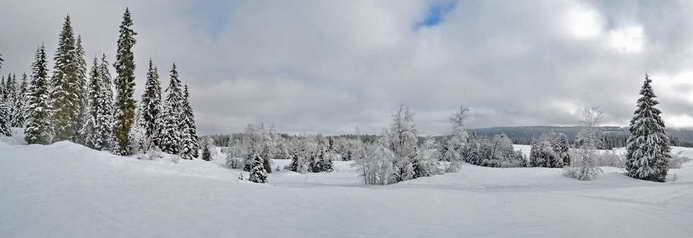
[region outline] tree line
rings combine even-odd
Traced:
[[[70,16],[66,16],[59,35],[58,44],[53,58],[54,66],[50,73],[48,67],[48,60],[45,45],[41,45],[35,52],[30,75],[23,74],[20,83],[14,74],[4,77],[0,81],[0,133],[10,137],[13,127],[24,128],[25,141],[29,144],[48,144],[66,140],[81,144],[97,150],[110,151],[115,154],[125,156],[152,151],[159,151],[180,156],[183,159],[191,159],[199,157],[200,150],[196,124],[187,85],[182,83],[175,63],[171,65],[169,86],[163,92],[161,88],[158,69],[150,58],[147,71],[145,89],[139,104],[134,97],[135,79],[135,59],[133,49],[136,43],[134,25],[129,9],[125,9],[119,29],[115,61],[111,66],[105,54],[94,58],[89,68],[86,60],[84,44],[80,35],[75,36]],[[110,68],[113,67],[115,75],[111,75]]]

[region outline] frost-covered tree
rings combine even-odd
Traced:
[[[409,109],[406,105],[400,105],[399,109],[393,116],[391,127],[385,134],[385,144],[395,155],[395,165],[394,177],[397,182],[407,180],[419,177],[422,175],[415,174],[415,167],[418,166],[414,164],[417,153],[417,136],[413,118],[414,114]]]
[[[96,150],[111,150],[115,142],[113,135],[113,128],[114,122],[113,115],[114,111],[113,106],[113,97],[111,77],[108,67],[108,63],[105,55],[103,55],[100,63],[94,58],[93,66],[89,72],[89,78],[87,98],[87,118],[83,127],[82,132],[85,137],[85,145]]]
[[[464,122],[468,116],[469,108],[461,105],[456,113],[450,118],[451,128],[451,135],[449,139],[441,146],[441,150],[440,152],[442,156],[441,160],[448,161],[454,164],[455,167],[459,167],[459,165],[464,158],[462,158],[463,152],[468,141],[469,137],[468,133],[465,127]]]
[[[670,141],[665,132],[665,125],[660,115],[661,111],[655,107],[658,103],[651,85],[652,80],[646,74],[644,83],[640,91],[641,96],[637,101],[637,106],[630,124],[625,167],[628,176],[639,179],[664,182],[669,168],[668,162],[671,158],[670,149]]]
[[[115,83],[116,93],[115,110],[116,108],[115,119],[115,125],[114,129],[116,144],[115,153],[121,155],[130,155],[133,151],[129,151],[130,145],[129,134],[135,120],[136,101],[133,97],[135,85],[135,65],[133,49],[136,42],[134,36],[138,34],[133,30],[133,23],[129,9],[127,7],[123,16],[123,20],[119,28],[119,38],[117,42],[117,49],[116,60],[114,64],[116,75]]]
[[[0,136],[12,136],[11,125],[10,126],[11,122],[9,115],[10,108],[7,104],[0,102]]]
[[[85,57],[85,51],[82,42],[81,36],[78,35],[75,45],[75,51],[77,62],[77,69],[78,85],[76,86],[77,94],[79,98],[79,108],[76,125],[76,134],[75,141],[84,145],[85,135],[81,133],[81,128],[83,128],[86,122],[87,116],[87,110],[88,105],[87,100],[87,73],[87,65]]]
[[[377,185],[385,185],[395,183],[397,182],[397,178],[393,177],[398,168],[394,167],[396,158],[396,155],[390,150],[387,147],[383,146],[384,142],[368,143],[362,149],[357,150],[357,154],[355,157],[355,165],[358,166],[364,179],[364,184]]]
[[[530,152],[529,161],[529,166],[534,167],[547,167],[551,168],[556,166],[557,162],[559,159],[555,151],[554,151],[553,147],[549,138],[544,138],[532,144]]]
[[[427,138],[424,142],[420,149],[420,151],[415,158],[415,164],[417,165],[415,168],[415,174],[419,175],[419,177],[424,176],[431,176],[440,173],[439,164],[439,154],[437,150],[438,146],[433,138]],[[454,165],[459,167],[459,164]]]
[[[159,134],[162,127],[161,123],[162,121],[160,117],[162,109],[161,96],[161,89],[158,70],[153,64],[152,60],[150,58],[146,78],[147,78],[144,92],[142,96],[140,109],[142,118],[143,128],[145,128],[145,136],[151,139],[154,145],[159,146]]]
[[[251,167],[250,171],[249,178],[248,180],[255,183],[265,183],[269,180],[268,179],[267,171],[265,170],[264,161],[260,156],[260,155],[254,152],[248,154],[248,158],[247,161],[251,161]]]
[[[554,167],[563,167],[568,165],[571,163],[570,154],[570,145],[567,136],[563,133],[559,133],[551,140],[553,150],[558,158]]]
[[[575,178],[579,180],[592,180],[602,174],[602,170],[598,166],[596,151],[600,145],[600,131],[598,127],[605,115],[599,109],[592,107],[588,107],[583,110],[582,129],[578,132],[577,139],[579,146],[575,153],[571,158],[573,159],[572,163],[569,167],[565,167],[564,171],[567,176]]]
[[[59,35],[58,47],[54,58],[55,64],[51,82],[50,99],[53,133],[52,141],[70,140],[74,140],[78,129],[79,116],[81,103],[80,94],[80,79],[79,62],[77,52],[75,45],[76,44],[69,15],[67,16],[63,25],[62,31]]]
[[[181,152],[182,132],[180,129],[181,120],[183,112],[183,93],[181,87],[181,85],[175,63],[174,63],[170,72],[170,80],[169,85],[166,90],[167,95],[166,98],[161,116],[162,124],[160,139],[160,147],[162,151],[171,154],[177,154]]]
[[[25,139],[28,144],[48,144],[51,140],[50,136],[51,134],[50,123],[49,92],[48,72],[45,46],[42,45],[37,51],[32,66],[32,75],[31,87],[29,91],[29,99],[27,111],[28,112],[27,123],[25,130]]]
[[[14,127],[24,127],[28,113],[28,106],[29,92],[28,77],[25,73],[22,76],[22,81],[17,90],[17,94],[15,98],[15,102],[13,104],[15,109],[12,125]]]
[[[181,152],[182,158],[187,159],[191,159],[199,157],[199,138],[197,132],[197,127],[195,122],[193,110],[189,100],[190,97],[187,85],[185,85],[183,95],[183,99],[180,129],[182,133],[181,139]],[[271,155],[264,155],[268,158],[271,158]],[[268,150],[272,148],[271,147],[266,149]]]

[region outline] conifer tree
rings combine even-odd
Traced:
[[[16,102],[14,104],[16,113],[14,119],[13,123],[13,127],[24,127],[26,121],[29,92],[27,75],[23,73],[22,77],[22,81],[19,86],[17,90]]]
[[[191,159],[199,157],[199,147],[196,123],[195,123],[193,110],[189,101],[189,93],[187,85],[185,85],[184,88],[182,110],[182,117],[180,129],[182,133],[181,149],[182,157],[185,159]]]
[[[0,102],[0,136],[12,136],[10,124],[11,124],[9,115],[10,115],[9,111],[10,111],[9,107],[7,104]]]
[[[268,179],[267,173],[265,169],[263,160],[257,153],[253,152],[248,154],[248,158],[247,161],[251,162],[251,167],[250,171],[249,178],[248,180],[255,183],[265,183],[269,180]]]
[[[202,159],[206,161],[211,161],[211,152],[209,146],[210,148],[210,143],[205,143],[204,147],[203,145]]]
[[[32,76],[31,87],[29,91],[29,98],[27,124],[25,131],[25,139],[28,144],[46,144],[50,143],[50,131],[49,96],[48,73],[45,46],[42,46],[37,50],[32,68]]]
[[[77,63],[77,73],[78,81],[76,88],[78,92],[77,95],[79,98],[79,110],[77,118],[76,126],[77,130],[76,134],[76,142],[84,144],[85,136],[81,132],[81,128],[83,128],[87,118],[87,78],[87,64],[85,58],[85,51],[83,47],[82,42],[81,36],[78,36],[76,41],[75,50],[76,57]]]
[[[183,95],[181,89],[181,85],[175,63],[174,63],[170,72],[170,80],[169,85],[166,90],[167,95],[163,111],[161,116],[162,120],[162,126],[160,140],[160,147],[162,151],[171,154],[177,154],[181,152],[182,131],[180,131],[181,120],[183,112]]]
[[[630,134],[627,145],[626,161],[625,165],[628,176],[639,179],[664,182],[669,168],[668,163],[671,157],[670,152],[670,140],[665,131],[665,125],[660,115],[661,111],[655,107],[658,103],[651,85],[652,80],[646,74],[644,83],[640,91],[641,98],[637,99],[637,108],[631,121],[629,130]]]
[[[78,60],[75,45],[75,40],[69,15],[65,19],[64,25],[59,37],[59,42],[54,59],[55,63],[53,75],[51,80],[50,99],[50,104],[52,113],[53,141],[68,140],[73,140],[76,134],[79,111],[80,100]]]
[[[160,117],[162,109],[161,100],[161,88],[159,78],[158,69],[154,67],[151,59],[150,58],[149,65],[146,77],[147,77],[145,88],[141,101],[140,114],[142,118],[141,122],[145,125],[141,125],[145,130],[145,135],[154,145],[159,146],[159,133],[161,129],[160,123],[161,123]]]
[[[89,72],[89,78],[87,98],[87,109],[85,123],[82,130],[84,137],[84,144],[89,147],[98,150],[110,150],[114,144],[113,133],[113,115],[112,94],[110,74],[108,70],[108,63],[104,54],[100,63],[95,57],[91,70]]]
[[[6,114],[5,116],[9,127],[14,127],[17,117],[19,113],[18,108],[16,107],[18,99],[18,92],[16,80],[16,75],[12,74],[9,74],[5,86],[5,92],[6,98],[4,102]]]
[[[130,139],[129,141],[130,130],[135,120],[136,103],[133,97],[135,82],[135,69],[134,54],[132,50],[136,42],[134,37],[137,33],[133,30],[133,22],[128,8],[126,8],[119,30],[119,38],[117,44],[117,53],[114,65],[117,75],[115,80],[116,94],[116,101],[115,128],[114,128],[116,143],[115,153],[121,155],[129,155],[133,153],[130,151]]]

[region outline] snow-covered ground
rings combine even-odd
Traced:
[[[238,180],[240,171],[223,168],[223,161],[148,161],[119,157],[66,142],[46,146],[36,145],[22,145],[21,140],[3,137],[0,141],[0,237],[563,237],[693,237],[693,163],[685,164],[683,168],[670,170],[678,176],[675,182],[658,183],[635,180],[622,175],[622,169],[604,168],[606,173],[595,181],[585,182],[563,177],[560,169],[530,168],[505,169],[464,166],[459,173],[424,178],[388,186],[365,186],[349,162],[336,162],[335,173],[304,174],[282,171],[270,175],[270,184],[254,184]],[[693,149],[675,148],[688,154],[693,156]],[[288,161],[275,161],[274,167],[282,167]]]

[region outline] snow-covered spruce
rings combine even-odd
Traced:
[[[32,76],[31,87],[29,91],[27,113],[27,123],[24,134],[25,134],[25,141],[29,144],[47,144],[51,142],[49,103],[49,93],[47,61],[46,57],[45,46],[42,45],[37,51],[32,66]]]
[[[91,69],[89,73],[89,80],[87,98],[87,118],[81,134],[84,134],[84,145],[97,150],[111,150],[114,144],[113,129],[114,122],[113,119],[113,98],[111,79],[110,73],[108,69],[108,63],[104,54],[100,62],[95,58]]]
[[[171,154],[178,154],[181,150],[182,133],[179,129],[180,119],[183,112],[183,95],[181,89],[181,83],[178,77],[178,74],[175,63],[174,63],[170,72],[170,80],[169,85],[166,89],[167,94],[161,117],[161,135],[159,139],[160,147],[163,152]]]
[[[123,16],[123,20],[119,28],[119,37],[117,43],[117,50],[116,59],[114,65],[116,74],[115,85],[116,90],[115,111],[115,120],[114,133],[116,143],[114,153],[121,155],[129,155],[133,152],[130,151],[131,143],[129,138],[130,132],[135,120],[136,101],[133,97],[135,85],[135,69],[134,54],[132,50],[136,42],[134,36],[138,34],[133,30],[133,23],[129,9],[126,9]]]
[[[55,63],[51,81],[50,94],[51,120],[53,135],[52,141],[73,140],[77,134],[81,101],[80,96],[81,92],[79,83],[80,79],[79,62],[75,44],[76,44],[69,15],[65,19],[62,30],[59,36],[58,45],[54,59]]]
[[[182,133],[181,142],[181,154],[182,158],[187,159],[191,159],[199,157],[199,151],[200,147],[198,142],[199,138],[197,133],[197,129],[195,121],[192,107],[189,101],[190,97],[187,84],[184,87],[181,119],[179,128]],[[269,159],[267,162],[269,163]]]
[[[145,130],[145,136],[151,140],[154,145],[159,146],[159,139],[160,131],[162,128],[161,121],[162,104],[161,89],[158,70],[153,64],[152,60],[150,58],[146,78],[145,89],[140,104],[140,114],[142,118],[141,125]]]
[[[253,152],[249,154],[248,153],[248,157],[247,161],[251,161],[251,167],[249,176],[248,180],[255,183],[266,183],[268,180],[267,172],[265,169],[264,161],[260,156],[260,155],[254,152]]]
[[[627,175],[634,178],[661,182],[665,181],[669,167],[668,163],[671,158],[669,137],[665,133],[665,125],[660,115],[661,111],[655,107],[658,103],[651,85],[652,81],[647,74],[640,92],[641,97],[637,101],[637,106],[630,124],[625,167],[626,167]]]

